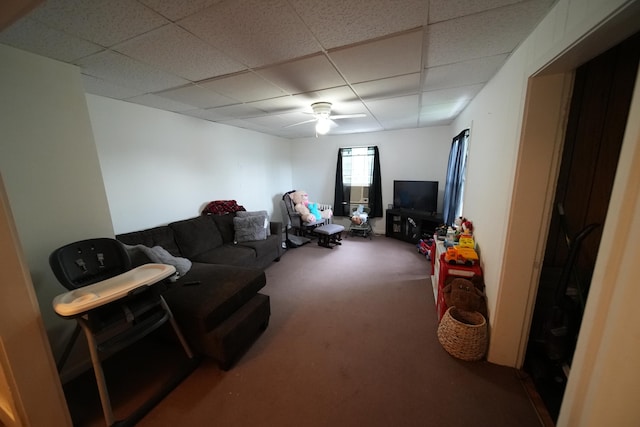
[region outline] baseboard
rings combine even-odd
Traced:
[[[543,427],[555,427],[555,423],[552,418],[545,405],[542,398],[536,389],[532,379],[527,373],[521,370],[517,370],[517,375],[521,382],[534,408]]]

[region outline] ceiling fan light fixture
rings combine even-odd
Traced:
[[[328,119],[331,113],[332,104],[329,102],[316,102],[311,105],[311,107],[315,116],[319,118],[323,118]]]
[[[330,129],[330,120],[326,117],[319,117],[316,123],[316,133],[320,135],[325,135]]]

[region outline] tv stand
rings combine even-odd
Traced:
[[[440,215],[429,212],[407,209],[386,209],[386,219],[385,236],[394,238],[416,244],[421,239],[433,236],[435,229],[442,224],[443,219]]]

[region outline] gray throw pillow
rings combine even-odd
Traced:
[[[267,239],[267,231],[268,227],[265,227],[265,218],[261,216],[250,216],[246,217],[234,217],[235,239],[236,243],[252,241],[263,240]]]
[[[236,212],[236,217],[240,217],[243,218],[255,216],[263,217],[265,220],[267,236],[271,236],[271,232],[269,224],[269,219],[268,214],[266,210],[263,210],[259,211],[240,211]]]
[[[127,245],[123,245],[131,257],[135,256],[136,251],[139,251],[148,257],[151,262],[155,263],[166,264],[174,266],[179,276],[182,277],[190,270],[192,263],[189,259],[180,257],[175,257],[166,250],[160,246],[155,246],[151,248],[143,245],[137,245],[133,246]]]

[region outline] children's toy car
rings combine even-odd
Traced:
[[[431,246],[431,242],[427,240],[427,241],[420,239],[417,245],[416,244],[418,252],[424,255],[428,255]]]
[[[475,264],[478,260],[478,256],[476,251],[471,248],[462,248],[458,246],[452,246],[447,248],[444,259],[446,263],[453,264],[457,264],[466,265],[470,266]]]

